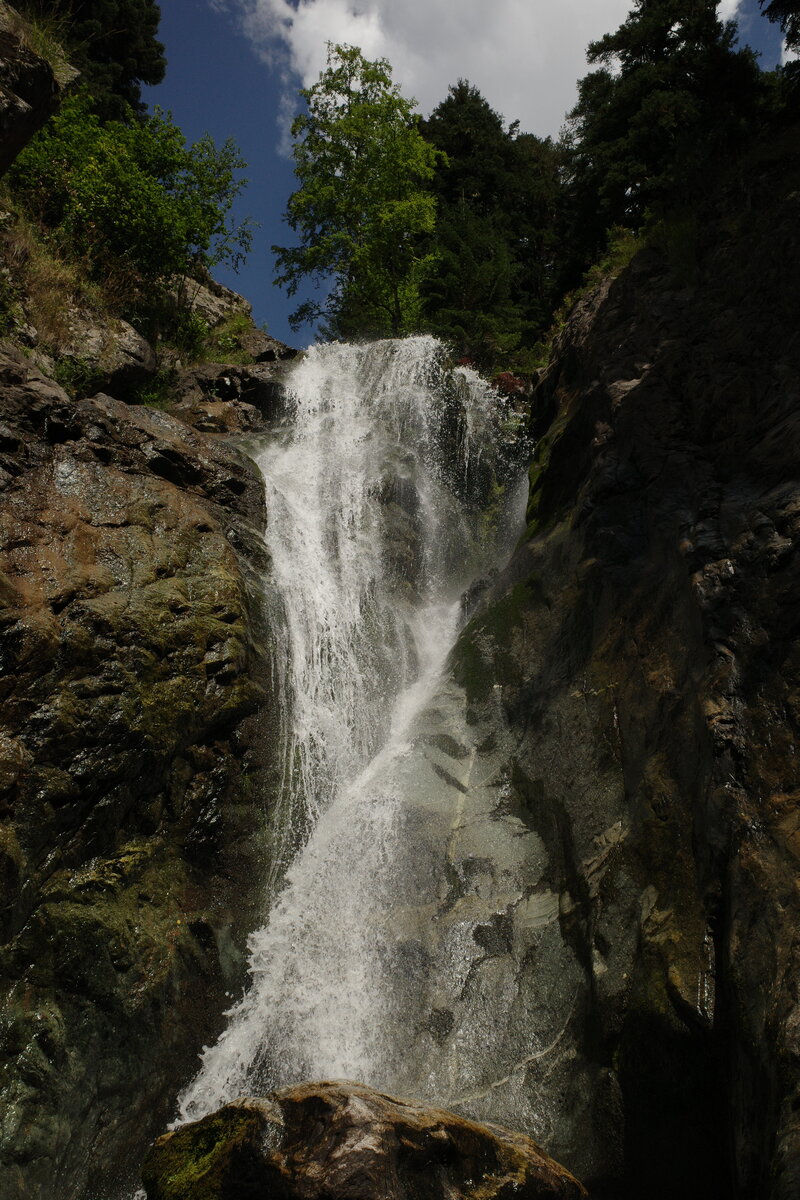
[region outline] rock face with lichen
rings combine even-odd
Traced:
[[[158,1138],[144,1165],[144,1181],[148,1200],[260,1200],[267,1196],[290,1200],[410,1200],[411,1196],[431,1200],[499,1200],[512,1195],[520,1200],[579,1200],[587,1195],[578,1181],[540,1150],[530,1138],[503,1129],[476,1124],[442,1110],[394,1098],[356,1083],[319,1083],[286,1088],[263,1099],[244,1099],[228,1105],[210,1116]]]
[[[261,809],[269,767],[268,638],[258,600],[260,577],[265,571],[263,492],[253,464],[229,446],[160,411],[129,405],[103,394],[75,402],[9,348],[0,355],[0,775],[0,1063],[2,1086],[0,1193],[5,1198],[81,1195],[88,1174],[100,1190],[135,1166],[145,1145],[166,1122],[175,1090],[203,1043],[217,1036],[227,993],[240,984],[243,932],[250,924]]]
[[[455,678],[465,692],[473,776],[506,780],[501,820],[513,818],[543,846],[527,903],[537,904],[525,953],[515,964],[520,902],[499,915],[488,953],[495,976],[518,981],[494,992],[524,1009],[546,1052],[521,1063],[496,1092],[533,1095],[553,1124],[547,1147],[601,1196],[791,1198],[800,1188],[800,894],[797,887],[800,814],[800,650],[796,620],[800,606],[800,343],[795,333],[800,173],[796,134],[762,149],[749,167],[747,213],[738,186],[709,202],[700,239],[675,256],[652,248],[577,306],[533,397],[533,431],[537,439],[525,542],[455,650]],[[451,751],[450,774],[463,769]]]

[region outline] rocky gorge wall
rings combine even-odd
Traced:
[[[234,398],[249,385],[251,398],[268,405],[276,398],[264,368],[204,368],[183,379],[184,420],[101,393],[76,402],[9,345],[0,348],[0,891],[0,1065],[2,1084],[0,1194],[7,1198],[51,1196],[106,1195],[127,1171],[133,1179],[145,1146],[170,1118],[176,1083],[188,1073],[202,1044],[216,1037],[228,996],[241,984],[243,943],[262,875],[252,864],[263,855],[263,799],[269,785],[272,712],[261,580],[265,570],[263,493],[254,465],[216,433],[252,428],[263,419],[253,405]]]
[[[800,1189],[798,797],[798,602],[800,342],[796,324],[799,198],[796,129],[760,152],[679,243],[646,250],[617,278],[582,300],[557,340],[553,359],[533,395],[532,430],[537,439],[526,537],[488,603],[467,627],[453,660],[474,742],[493,754],[503,744],[504,812],[523,822],[546,846],[546,863],[528,883],[540,914],[515,960],[516,913],[500,914],[486,952],[516,980],[516,996],[532,996],[529,1019],[546,1049],[521,1065],[526,1093],[553,1116],[543,1143],[599,1196],[790,1198]]]
[[[433,1062],[462,1008],[489,1008],[498,1043],[487,1047],[493,1073],[455,1109],[490,1103],[513,1128],[532,1112],[532,1133],[600,1198],[791,1200],[800,1188],[800,1007],[797,726],[800,721],[798,420],[800,340],[796,331],[800,178],[796,130],[761,150],[697,220],[675,228],[577,306],[532,397],[531,433],[536,440],[526,538],[463,632],[429,727],[414,819],[424,835],[437,821],[448,849],[443,926],[454,930],[470,905],[475,961],[462,988],[449,980],[416,1037]],[[48,355],[0,344],[0,1194],[9,1200],[104,1198],[137,1173],[146,1146],[170,1119],[174,1095],[243,979],[242,945],[258,906],[276,714],[268,660],[270,631],[257,595],[265,571],[262,486],[228,435],[261,429],[280,405],[280,347],[260,344],[252,367],[208,365],[182,372],[168,412],[124,402],[130,385],[155,369],[151,348],[121,321],[92,331],[84,313],[71,313],[69,357],[92,355],[92,392],[73,399],[53,379]],[[411,891],[425,875],[425,861],[407,872]]]

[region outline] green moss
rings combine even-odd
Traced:
[[[541,511],[543,491],[553,454],[568,423],[568,413],[561,413],[552,423],[547,433],[537,443],[533,459],[529,467],[529,493],[526,511],[526,530],[522,540],[529,540],[550,528],[551,521],[544,518]]]
[[[520,672],[517,658],[512,652],[513,633],[523,625],[526,612],[542,598],[541,585],[536,577],[532,576],[527,580],[517,584],[500,600],[469,622],[460,636],[452,655],[452,665],[455,679],[464,688],[470,704],[480,703],[489,697],[495,684],[499,681],[513,683]]]
[[[526,511],[526,528],[524,539],[528,541],[541,531],[539,515],[541,496],[542,482],[549,463],[553,442],[552,438],[546,437],[540,441],[536,448],[536,452],[529,468],[529,493]]]
[[[186,899],[191,893],[187,864],[167,851],[158,838],[127,845],[117,856],[95,861],[78,872],[60,871],[49,883],[44,898],[17,939],[13,951],[20,960],[31,963],[25,979],[39,998],[52,993],[66,1003],[92,1004],[119,1028],[134,1029],[152,1021],[151,1008],[171,993],[189,963],[203,954],[191,927],[203,915],[195,911],[187,922]]]
[[[647,235],[648,243],[663,254],[669,265],[672,284],[679,287],[691,286],[697,283],[699,275],[699,259],[701,242],[699,217],[696,212],[690,213],[677,213],[658,222],[649,229]]]
[[[143,1165],[142,1176],[148,1200],[218,1200],[233,1195],[237,1176],[246,1182],[248,1165],[258,1156],[264,1135],[264,1116],[260,1110],[250,1107],[231,1105],[195,1123],[181,1128],[159,1139],[151,1149]],[[249,1194],[246,1183],[235,1194],[244,1197]]]
[[[247,334],[253,331],[254,327],[252,320],[243,312],[234,312],[209,334],[204,352],[208,361],[247,365],[253,362],[253,357],[244,348],[243,341]]]

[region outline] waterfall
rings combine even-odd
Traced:
[[[422,866],[408,867],[409,812],[403,807],[420,739],[430,732],[430,709],[443,685],[444,667],[464,617],[463,592],[500,562],[520,530],[509,512],[511,489],[497,483],[509,466],[498,457],[500,398],[469,369],[448,369],[442,347],[432,338],[421,337],[362,346],[329,345],[312,348],[295,367],[288,384],[290,420],[254,453],[266,488],[271,585],[280,599],[276,669],[285,706],[282,794],[272,819],[279,834],[267,887],[270,912],[250,941],[250,984],[217,1044],[205,1050],[201,1070],[180,1099],[181,1120],[193,1119],[236,1097],[307,1079],[350,1078],[386,1088],[409,1082],[405,1061],[420,968],[408,937],[398,936],[411,878]],[[437,867],[422,889],[436,887]]]

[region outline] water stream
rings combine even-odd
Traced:
[[[445,665],[464,618],[464,591],[504,560],[519,531],[519,488],[497,486],[505,468],[497,451],[501,433],[498,398],[472,371],[446,369],[442,348],[430,337],[360,346],[332,345],[313,348],[294,369],[289,385],[290,420],[256,452],[266,489],[271,582],[280,604],[276,668],[285,705],[282,795],[272,818],[280,835],[266,887],[269,914],[250,940],[250,984],[217,1044],[205,1050],[200,1071],[180,1099],[181,1120],[195,1119],[235,1097],[307,1079],[351,1078],[386,1089],[402,1088],[443,1100],[476,1079],[456,1042],[432,1065],[438,995],[459,967],[446,936],[437,960],[428,927],[437,923],[448,854],[475,763],[455,706],[449,716]],[[444,797],[434,842],[413,832],[432,825],[425,813],[439,787]],[[459,745],[457,768],[430,757]],[[418,763],[423,754],[436,773],[422,779]]]

